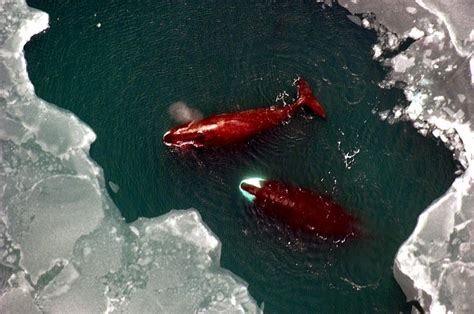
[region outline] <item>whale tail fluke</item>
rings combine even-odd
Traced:
[[[324,119],[326,118],[325,112],[322,106],[317,98],[313,93],[310,86],[309,86],[308,82],[301,78],[296,79],[297,93],[298,97],[295,103],[295,106],[299,107],[303,105],[307,106],[315,114],[319,116]]]

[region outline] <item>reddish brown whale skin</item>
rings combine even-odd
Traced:
[[[268,180],[264,182],[261,188],[245,183],[240,184],[242,189],[255,196],[254,204],[265,215],[276,219],[296,230],[301,231],[307,234],[334,240],[340,240],[360,237],[359,221],[353,216],[348,213],[328,196],[319,194],[310,190],[285,184],[280,182]]]
[[[243,141],[280,124],[291,116],[296,110],[305,105],[322,118],[325,118],[325,113],[321,105],[317,99],[313,94],[309,85],[305,80],[300,78],[296,81],[298,94],[297,100],[291,105],[285,106],[255,109],[246,111],[231,113],[226,113],[213,116],[197,121],[192,121],[173,128],[164,134],[163,141],[167,146],[182,148],[195,147],[221,146]]]

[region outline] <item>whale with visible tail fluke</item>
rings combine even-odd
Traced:
[[[272,106],[268,108],[261,108],[238,112],[220,114],[203,119],[186,123],[173,128],[164,134],[163,141],[166,145],[179,148],[188,148],[192,147],[197,148],[213,146],[222,146],[247,140],[280,124],[294,114],[300,107],[305,106],[322,118],[326,117],[324,110],[317,98],[314,95],[308,83],[302,78],[296,79],[297,91],[297,99],[292,104],[284,106]]]

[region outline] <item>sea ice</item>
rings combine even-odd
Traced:
[[[29,8],[24,1],[6,0],[0,6],[0,137],[0,313],[81,313],[110,312],[144,313],[171,312],[199,312],[254,313],[261,312],[249,293],[245,282],[219,266],[221,244],[215,235],[207,228],[196,210],[173,211],[166,215],[151,219],[140,219],[130,225],[126,224],[107,194],[102,171],[89,157],[89,148],[95,137],[94,132],[71,113],[60,109],[37,98],[27,75],[25,59],[22,52],[23,46],[31,36],[47,28],[49,19],[45,13]],[[112,191],[119,188],[110,183]]]
[[[407,83],[404,92],[410,102],[400,119],[411,119],[422,134],[430,133],[440,138],[454,152],[454,156],[466,169],[443,196],[436,200],[419,216],[417,225],[411,236],[400,248],[395,258],[394,275],[409,300],[418,300],[425,310],[435,313],[474,313],[474,202],[474,118],[472,114],[474,106],[474,63],[473,59],[474,39],[470,35],[474,26],[474,5],[469,1],[411,0],[396,1],[386,0],[365,0],[355,4],[348,0],[340,0],[341,4],[355,14],[370,12],[375,14],[375,29],[380,32],[380,24],[403,38],[409,36],[417,40],[404,51],[386,61],[393,69],[384,85],[393,86],[398,80]],[[407,67],[407,60],[411,60]]]

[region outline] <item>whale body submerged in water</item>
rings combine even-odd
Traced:
[[[313,94],[309,85],[304,79],[300,78],[296,80],[297,90],[297,100],[288,106],[272,106],[268,108],[263,108],[231,113],[225,113],[213,116],[200,120],[186,123],[173,128],[164,134],[163,141],[167,146],[182,148],[187,148],[192,147],[196,148],[212,146],[221,146],[247,140],[258,134],[277,126],[290,117],[300,108],[304,105],[320,117],[325,118],[325,112],[318,100]]]
[[[360,237],[360,230],[358,219],[350,214],[327,195],[320,194],[308,189],[297,187],[276,181],[253,178],[242,181],[240,186],[241,190],[248,193],[249,199],[252,199],[257,209],[267,216],[277,220],[297,231],[316,236],[320,238],[335,240],[341,240]]]

